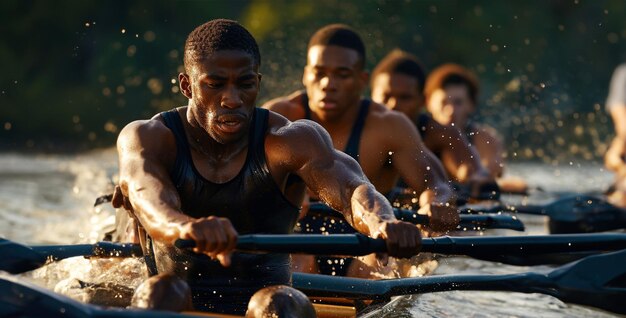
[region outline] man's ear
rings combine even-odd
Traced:
[[[178,77],[179,81],[179,86],[181,91],[183,95],[189,99],[192,99],[192,95],[191,82],[188,74],[184,73],[180,73]]]

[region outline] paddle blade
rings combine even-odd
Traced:
[[[3,257],[0,260],[0,270],[15,274],[26,272],[40,267],[46,263],[46,256],[39,253],[26,246],[4,239],[0,238],[0,253]]]
[[[550,232],[554,234],[599,232],[612,230],[626,228],[626,211],[615,206],[599,198],[588,195],[574,195],[556,201],[545,207],[545,213],[550,216],[549,226]]]
[[[558,287],[556,296],[564,301],[596,307],[617,313],[626,314],[626,249],[621,251],[592,256],[583,259],[574,263],[562,266],[554,270],[548,274],[548,278],[553,281]]]

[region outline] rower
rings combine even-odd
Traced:
[[[470,120],[471,115],[475,113],[478,102],[478,94],[479,88],[478,80],[474,74],[466,68],[456,64],[444,64],[431,72],[427,78],[424,88],[427,109],[435,121],[444,126],[453,126],[459,129],[476,149],[484,166],[492,177],[499,178],[498,182],[503,192],[512,192],[523,193],[527,191],[527,185],[525,181],[515,177],[502,178],[504,169],[504,149],[503,139],[494,128]]]
[[[351,156],[359,163],[367,177],[380,193],[390,193],[401,176],[418,194],[421,207],[419,213],[430,215],[430,228],[438,232],[455,229],[460,219],[455,204],[456,198],[439,161],[423,144],[416,129],[404,115],[390,111],[384,106],[361,97],[362,91],[366,88],[368,75],[364,68],[365,62],[365,46],[359,35],[350,27],[340,24],[332,24],[319,29],[310,39],[307,51],[307,60],[302,81],[307,91],[298,91],[288,96],[277,98],[266,103],[263,107],[282,114],[290,120],[309,119],[322,125],[329,133],[335,148]],[[322,273],[344,275],[355,273],[362,264],[349,265],[350,258],[318,258],[317,265]],[[344,233],[354,231],[348,227],[324,221],[321,225],[318,219],[308,218],[300,223],[300,231],[310,233],[328,232],[335,233]],[[307,270],[315,271],[315,264],[306,261]]]
[[[306,186],[322,200],[343,214],[352,227],[367,236],[386,238],[389,256],[408,257],[419,251],[421,241],[419,229],[415,225],[396,220],[390,205],[366,178],[358,164],[351,158],[335,150],[327,133],[321,126],[310,121],[291,122],[282,116],[255,106],[261,82],[259,49],[255,40],[247,30],[235,21],[221,19],[209,21],[189,33],[184,49],[184,72],[178,76],[181,91],[188,100],[188,105],[160,113],[150,119],[131,122],[120,133],[117,146],[119,156],[120,182],[113,199],[115,208],[126,202],[145,234],[142,241],[150,274],[172,274],[187,282],[191,290],[194,310],[244,315],[250,297],[259,289],[274,285],[289,285],[291,276],[289,254],[254,254],[234,251],[238,234],[287,234],[293,232]],[[176,248],[173,243],[178,239],[195,240],[195,247],[191,250]],[[291,175],[304,181],[303,187],[286,189],[287,180]]]
[[[418,59],[412,54],[396,49],[391,52],[374,68],[371,78],[371,84],[372,100],[404,114],[415,124],[425,145],[440,159],[447,173],[457,183],[469,185],[471,194],[476,197],[481,194],[480,186],[489,185],[496,190],[495,180],[484,167],[481,163],[476,149],[467,140],[456,127],[444,126],[435,121],[430,115],[422,111],[424,98],[422,93],[425,80],[425,74],[424,69]]]

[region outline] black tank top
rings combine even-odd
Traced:
[[[367,99],[362,99],[360,105],[359,112],[355,121],[352,128],[346,147],[343,151],[354,159],[359,163],[359,146],[363,129],[364,129],[366,119],[369,111],[371,100]],[[312,120],[310,107],[309,109],[308,97],[305,92],[302,96],[302,104],[304,108],[305,112],[305,119]]]
[[[432,118],[428,113],[420,113],[417,118],[415,122],[415,124],[422,139],[424,139],[428,131],[428,125]]]
[[[204,217],[211,215],[229,218],[239,235],[254,233],[279,234],[288,234],[292,232],[300,210],[286,199],[271,175],[266,161],[264,145],[269,112],[265,109],[255,108],[250,130],[248,150],[245,163],[238,175],[226,183],[218,184],[207,180],[200,175],[193,163],[189,146],[180,116],[176,109],[161,114],[166,125],[174,134],[177,147],[175,164],[170,173],[172,180],[178,191],[184,213],[195,218]],[[201,310],[236,313],[240,314],[245,313],[246,303],[255,291],[265,286],[290,283],[290,260],[287,254],[252,254],[235,252],[232,257],[232,265],[227,268],[205,256],[171,246],[167,246],[154,242],[155,258],[158,272],[173,272],[187,281],[192,289],[194,308]]]

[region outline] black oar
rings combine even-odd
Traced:
[[[501,261],[503,256],[512,255],[520,257],[536,256],[551,253],[591,252],[597,253],[626,248],[626,234],[605,233],[598,234],[520,236],[492,237],[449,237],[423,238],[422,243],[422,251],[450,255],[465,255],[481,259]],[[386,242],[382,239],[374,239],[358,234],[319,235],[309,234],[300,235],[242,235],[238,237],[237,249],[244,251],[281,253],[301,253],[323,255],[346,255],[359,256],[386,251]],[[0,260],[0,270],[16,273],[28,271],[44,265],[46,261],[78,256],[123,257],[142,255],[140,246],[132,244],[117,244],[106,242],[90,245],[39,246],[29,247],[6,240],[1,240],[0,251],[3,256]],[[194,247],[195,242],[191,240],[177,240],[176,245],[180,248]]]
[[[393,296],[455,290],[474,290],[507,291],[530,293],[542,293],[556,297],[566,302],[591,306],[626,315],[626,250],[621,251],[588,257],[582,260],[559,267],[547,273],[528,272],[519,274],[499,275],[450,275],[384,280],[371,280],[297,273],[293,273],[293,286],[314,297],[339,297],[355,299],[375,299],[386,300]]]
[[[450,255],[465,255],[484,260],[506,262],[508,258],[520,259],[531,257],[536,261],[543,255],[554,253],[600,253],[622,249],[626,249],[626,234],[606,233],[604,234],[580,234],[490,237],[451,237],[447,236],[432,238],[423,238],[422,243],[422,251]],[[358,234],[319,235],[309,234],[302,235],[246,235],[240,236],[236,249],[243,250],[261,252],[317,254],[328,255],[345,255],[358,256],[387,251],[385,241],[381,239],[374,239]],[[190,240],[178,240],[175,245],[180,248],[187,248],[195,246],[195,242]],[[514,261],[513,265],[520,265]]]
[[[53,317],[76,318],[146,318],[150,317],[161,318],[189,318],[198,316],[175,313],[164,311],[152,311],[136,309],[126,309],[116,308],[106,309],[91,305],[81,303],[65,296],[58,294],[37,286],[20,281],[15,277],[4,276],[0,278],[0,317],[16,317],[27,318]]]
[[[459,225],[456,229],[463,230],[474,230],[497,229],[509,229],[517,231],[524,231],[524,225],[517,217],[509,215],[483,214],[481,215],[461,215]],[[415,211],[403,209],[394,208],[394,214],[397,219],[416,224],[429,225],[429,220],[428,216],[419,214]],[[330,217],[343,218],[342,214],[322,203],[316,202],[310,205],[309,210],[309,214]]]
[[[139,256],[143,254],[140,246],[132,244],[118,244],[107,242],[101,242],[94,244],[64,245],[44,245],[28,247],[5,239],[0,238],[0,265],[0,270],[6,271],[12,273],[20,273],[32,270],[40,267],[50,261],[54,261],[71,257],[80,256],[107,257],[122,257]]]
[[[546,205],[497,206],[488,208],[483,208],[465,209],[461,213],[472,213],[476,211],[487,213],[514,212],[537,215],[544,215],[549,217],[549,224],[550,232],[555,234],[564,233],[582,233],[606,231],[626,228],[626,210],[615,206],[597,197],[586,195],[572,195],[555,201]]]

